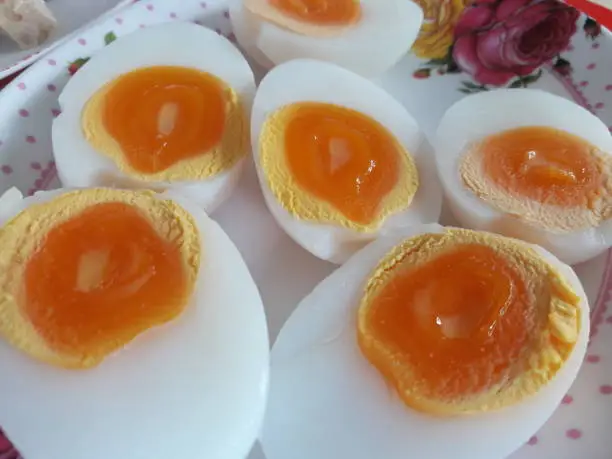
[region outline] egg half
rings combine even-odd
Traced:
[[[280,226],[297,242],[319,258],[341,263],[357,250],[381,234],[410,224],[437,221],[440,215],[442,192],[436,176],[433,154],[414,118],[385,91],[362,77],[332,64],[309,60],[296,60],[274,68],[261,82],[253,105],[251,135],[256,167],[267,205]]]
[[[604,123],[587,110],[564,98],[538,90],[500,89],[468,96],[450,107],[441,120],[434,142],[439,175],[450,207],[462,226],[491,231],[525,240],[542,246],[568,264],[580,263],[600,254],[612,245],[612,136]]]
[[[409,0],[234,0],[230,5],[230,17],[236,38],[245,51],[260,64],[267,68],[295,59],[310,58],[337,64],[369,78],[379,76],[398,62],[410,49],[417,36],[423,20],[423,12],[418,5]]]
[[[0,198],[0,242],[5,249],[0,257],[0,366],[12,377],[0,380],[0,425],[22,454],[29,458],[101,459],[111,457],[160,458],[178,454],[222,459],[246,457],[258,433],[266,403],[269,353],[266,322],[259,293],[237,249],[221,229],[198,206],[179,195],[99,188],[86,190],[59,190],[39,193],[26,199],[12,188]]]
[[[376,240],[355,255],[314,289],[298,306],[281,331],[272,349],[270,397],[261,441],[267,458],[322,459],[349,457],[353,459],[423,457],[428,459],[505,457],[529,439],[551,415],[574,380],[585,355],[589,330],[589,308],[584,290],[572,269],[541,248],[497,235],[430,224],[407,228]]]
[[[124,188],[145,188],[159,191],[171,190],[188,197],[211,212],[228,196],[237,183],[246,157],[249,152],[249,117],[255,86],[253,73],[240,52],[225,38],[213,31],[191,23],[169,23],[140,30],[121,38],[99,52],[71,78],[59,98],[62,113],[54,120],[52,132],[54,156],[61,181],[67,187],[117,186]]]

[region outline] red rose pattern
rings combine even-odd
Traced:
[[[14,449],[12,445],[0,429],[0,459],[19,459],[20,457],[17,451]]]
[[[551,60],[568,47],[572,35],[576,32],[578,19],[580,15],[578,11],[556,0],[477,0],[464,11],[455,28],[455,39],[452,56],[459,69],[471,75],[474,80],[480,84],[498,86],[504,85],[514,78],[530,75],[543,64]]]

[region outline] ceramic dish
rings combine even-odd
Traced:
[[[507,86],[540,88],[574,100],[591,110],[612,128],[612,36],[595,22],[572,9],[550,0],[502,0],[482,3],[471,8],[503,8],[509,15],[465,15],[467,0],[418,0],[425,12],[426,22],[411,54],[377,82],[390,92],[414,114],[427,134],[431,135],[445,109],[466,94],[487,90],[491,82]],[[174,20],[191,21],[211,28],[233,39],[224,2],[185,0],[178,2],[148,0],[137,3],[82,32],[48,55],[11,83],[0,95],[0,192],[14,185],[27,194],[59,186],[51,152],[51,122],[58,113],[58,94],[71,76],[90,55],[116,37],[151,24]],[[612,256],[607,253],[576,268],[592,304],[592,335],[586,361],[577,380],[551,419],[528,443],[512,455],[511,459],[609,459],[612,454],[612,438],[609,434],[610,416],[612,412],[612,307],[608,308],[612,291]],[[272,340],[299,300],[334,269],[332,265],[314,258],[294,243],[277,226],[265,207],[253,169],[249,168],[236,193],[214,215],[240,249],[259,287],[267,310]],[[514,64],[511,53],[500,56],[493,50],[517,46],[531,15],[537,13],[536,5],[545,2],[555,7],[543,23],[554,26],[553,30],[542,27],[528,56],[533,73],[518,80],[508,71]],[[0,436],[0,459],[13,459],[17,457],[9,442]],[[467,31],[466,42],[456,46],[452,29],[459,20]],[[489,54],[470,52],[479,43],[488,44]],[[262,459],[261,451],[253,451],[251,459]],[[513,33],[494,34],[501,27]],[[500,61],[495,71],[487,64]]]

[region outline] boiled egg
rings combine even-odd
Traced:
[[[118,40],[99,52],[70,79],[59,99],[62,112],[53,122],[53,150],[60,178],[65,187],[112,186],[174,191],[188,197],[211,212],[228,196],[237,183],[250,147],[249,142],[249,115],[255,90],[254,76],[244,57],[227,39],[208,29],[191,23],[170,23],[140,30]]]
[[[436,175],[433,155],[416,121],[403,106],[382,89],[360,76],[333,64],[310,60],[297,60],[275,67],[260,83],[252,111],[251,138],[256,166],[267,205],[279,224],[294,240],[319,258],[341,263],[357,250],[381,234],[412,223],[437,222],[440,214],[442,194]]]
[[[580,263],[600,254],[612,245],[612,137],[606,125],[589,111],[564,98],[538,90],[501,89],[468,96],[455,104],[443,115],[434,140],[438,170],[450,208],[462,226],[495,232],[540,245],[568,264]]]
[[[423,19],[423,12],[418,5],[409,0],[234,0],[230,5],[230,17],[237,40],[247,53],[260,64],[267,68],[295,59],[310,58],[337,64],[369,78],[379,76],[393,66],[409,51],[419,32]]]
[[[25,458],[99,459],[119,456],[134,459],[166,458],[175,455],[225,459],[246,457],[260,429],[266,400],[269,356],[266,322],[259,293],[237,249],[221,229],[197,205],[174,193],[157,194],[147,191],[94,188],[42,192],[25,199],[14,188],[0,198],[0,345],[0,365],[9,378],[0,378],[0,425]]]
[[[574,271],[541,247],[493,234],[430,224],[414,226],[380,238],[353,256],[302,301],[282,329],[272,349],[270,397],[261,442],[268,459],[407,458],[504,458],[528,440],[549,418],[576,377],[586,350],[589,331],[589,308],[585,293]]]

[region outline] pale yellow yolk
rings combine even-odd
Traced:
[[[545,127],[523,127],[506,131],[489,137],[484,140],[481,147],[485,172],[491,180],[501,187],[509,191],[543,203],[550,203],[566,206],[588,206],[589,196],[599,191],[604,178],[600,170],[598,157],[594,155],[597,149],[580,138],[556,129]]]
[[[539,126],[528,126],[509,130],[488,136],[470,146],[462,159],[460,167],[462,180],[467,187],[478,196],[503,212],[517,216],[537,226],[556,232],[574,231],[598,225],[612,216],[612,183],[609,178],[612,171],[612,158],[582,138],[554,128]]]

